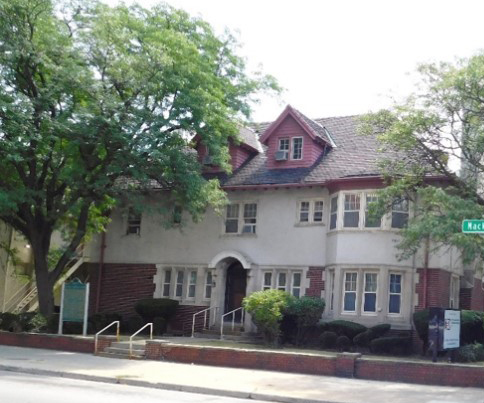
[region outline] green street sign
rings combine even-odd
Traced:
[[[473,219],[471,220],[463,220],[462,225],[462,232],[465,233],[477,233],[484,234],[484,220]]]

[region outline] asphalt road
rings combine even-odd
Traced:
[[[45,376],[33,375],[4,371],[0,371],[0,401],[11,403],[156,403],[183,403],[188,402],[215,403],[244,403],[248,401],[241,399],[197,394],[114,384],[110,384]],[[263,403],[263,402],[250,399],[250,403]]]

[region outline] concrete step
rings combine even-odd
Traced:
[[[96,354],[99,356],[108,358],[125,359],[131,359],[142,360],[146,359],[144,353],[143,355],[133,354],[130,358],[129,354],[121,353],[123,354],[116,353],[112,353],[103,352]]]
[[[130,344],[129,342],[114,342],[111,344],[111,348],[112,347],[120,349],[124,349],[129,350]],[[132,343],[133,349],[145,349],[145,341],[137,341]]]
[[[104,349],[105,354],[106,353],[113,354],[125,355],[129,355],[129,347],[128,349],[124,348],[120,348],[114,347],[111,346]],[[133,348],[132,351],[133,355],[137,355],[144,356],[145,354],[145,349],[143,348]]]

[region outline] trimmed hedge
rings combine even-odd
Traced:
[[[343,320],[335,320],[327,323],[326,322],[327,330],[332,331],[336,333],[340,336],[345,336],[352,340],[353,340],[355,336],[367,330],[367,327],[357,323],[349,321]]]
[[[369,329],[365,331],[361,333],[360,333],[353,338],[353,344],[358,347],[363,348],[368,348],[371,341],[375,338],[372,333],[370,329]]]
[[[153,333],[158,336],[162,335],[166,332],[167,328],[167,320],[163,317],[155,317],[153,321]]]
[[[326,349],[333,349],[336,345],[336,343],[338,336],[335,332],[327,331],[325,331],[320,335],[319,340],[319,344],[321,348]]]
[[[151,298],[149,299],[142,299],[137,302],[134,307],[135,311],[147,322],[153,322],[155,317],[162,317],[168,320],[175,315],[179,302],[176,300],[166,298],[162,298],[156,299]]]
[[[377,354],[404,355],[410,355],[412,351],[412,337],[383,337],[372,340],[370,343],[370,352]]]
[[[98,332],[110,324],[115,321],[120,321],[120,325],[122,321],[122,315],[115,313],[98,313],[91,315],[88,319],[89,326],[90,328],[90,332],[94,333]],[[113,326],[106,330],[105,334],[116,334],[116,326]]]
[[[379,324],[370,328],[369,330],[371,333],[373,339],[382,337],[387,333],[388,333],[391,328],[391,325],[389,324]]]
[[[348,336],[343,335],[341,336],[339,336],[336,340],[336,347],[337,347],[339,351],[346,352],[344,351],[349,351],[351,345],[351,341]]]

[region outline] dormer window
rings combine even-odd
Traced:
[[[292,140],[292,159],[295,160],[301,160],[302,158],[303,138],[304,137],[293,137]]]

